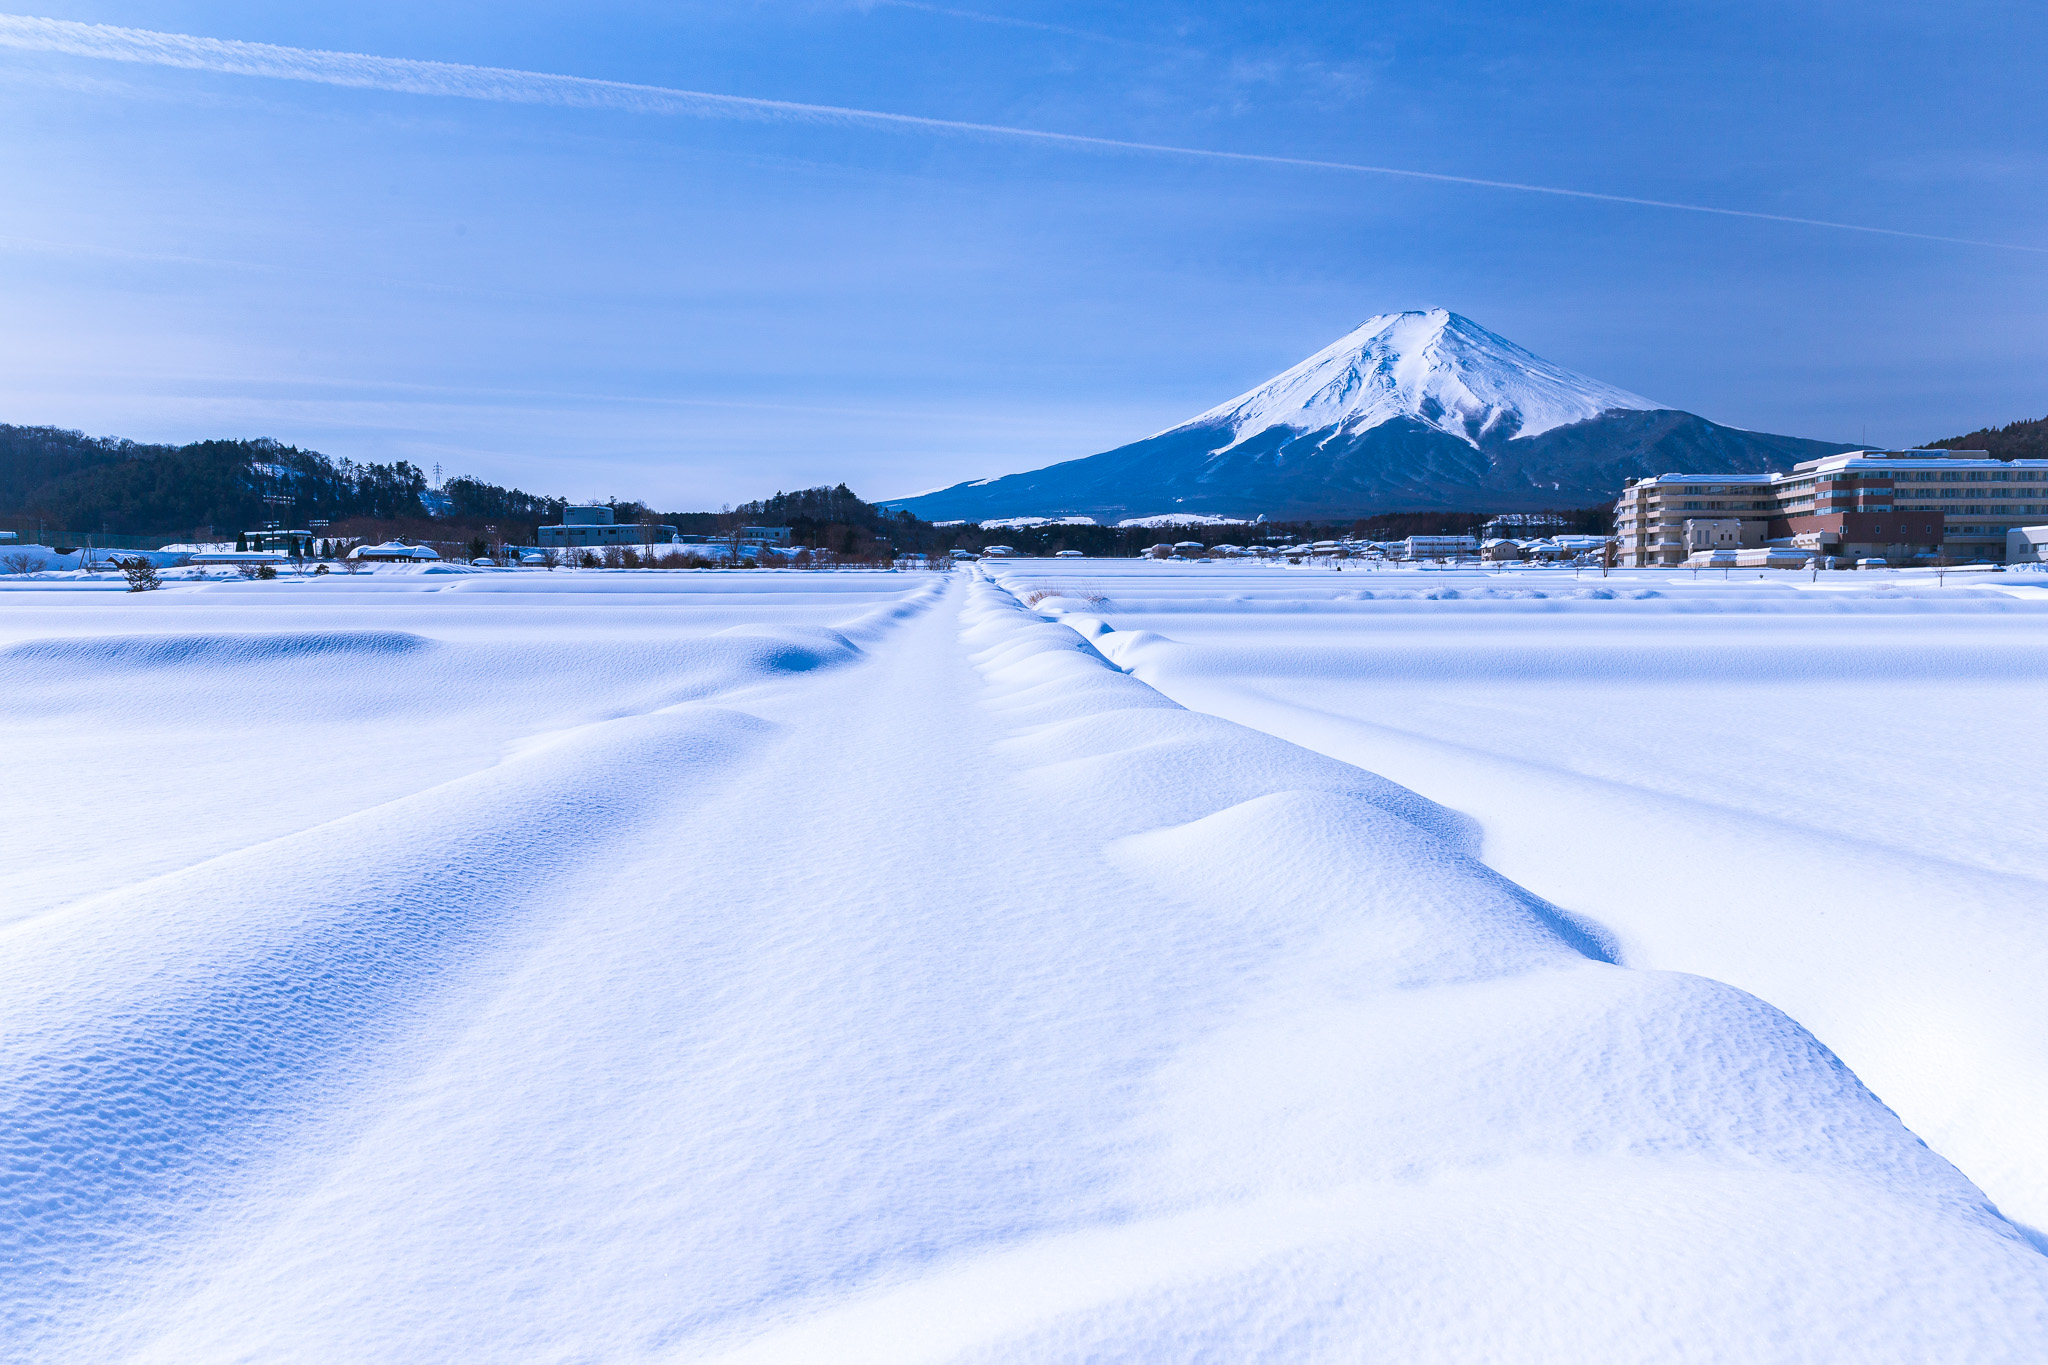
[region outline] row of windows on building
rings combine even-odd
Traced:
[[[1937,523],[1898,523],[1893,532],[1898,535],[1937,534],[1944,533],[1948,536],[2002,536],[2015,527],[2007,525],[1944,525]],[[1872,533],[1877,536],[1886,535],[1886,524],[1879,523],[1872,526]]]
[[[1896,484],[1912,482],[2037,482],[2044,478],[2043,472],[2034,470],[1975,471],[1885,471],[1881,473],[1863,473],[1860,477],[1865,483],[1879,480]],[[1757,484],[1707,485],[1684,489],[1688,493],[1713,494],[1735,494],[1752,492],[1766,485],[1760,479]],[[1820,481],[1812,478],[1770,485],[1781,495],[1800,497],[1811,493]],[[1846,483],[1857,481],[1859,476],[1853,472],[1836,475],[1831,482]],[[1650,494],[1656,496],[1666,490],[1652,488]],[[1952,495],[1945,489],[1943,496]]]
[[[2028,515],[2048,513],[2048,505],[2028,505],[2020,504],[1919,508],[1910,506],[1907,510],[1938,510],[1957,515]],[[1746,502],[1704,501],[1694,500],[1682,502],[1681,510],[1740,510],[1769,511],[1778,510],[1775,503],[1759,501]],[[1871,511],[1893,511],[1893,504],[1874,504],[1865,502],[1860,510]],[[1961,490],[1942,490],[1942,497],[1963,497]]]

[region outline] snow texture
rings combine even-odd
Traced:
[[[1675,597],[1514,595],[1439,575],[1383,575],[1384,596],[1339,598],[1306,574],[1094,562],[951,573],[522,573],[196,584],[134,597],[55,582],[0,588],[0,689],[12,810],[0,975],[0,1084],[9,1177],[0,1187],[0,1356],[19,1361],[772,1361],[1318,1360],[2029,1361],[2048,1332],[2048,1262],[1941,1151],[1918,1140],[1800,1017],[1710,976],[1658,969],[1639,929],[1507,877],[1467,789],[1418,792],[1334,754],[1338,721],[1294,735],[1183,707],[1147,680],[1221,679],[1220,701],[1297,679],[1451,697],[1430,625],[1487,617],[1559,624],[1676,619]],[[1837,938],[1803,930],[1782,953],[1842,998],[1946,1016],[1925,1050],[1931,1070],[1974,1000],[1937,965],[1912,997],[1836,964]],[[1140,623],[1200,618],[1242,645],[1272,622],[1336,626],[1334,654],[1287,642],[1295,666],[1228,668]],[[1581,732],[1614,719],[1599,667],[1564,651],[1560,715]],[[1987,952],[1973,889],[1923,914],[1922,932]],[[1967,680],[2035,656],[2010,643],[1912,665]],[[1945,621],[1951,606],[1820,600],[1853,620]],[[1412,647],[1346,652],[1346,624],[1409,622]],[[1593,804],[1572,856],[1616,857]],[[1991,621],[2037,605],[1987,593],[1962,608]],[[1737,678],[1768,669],[1731,648]]]
[[[1440,309],[1379,315],[1263,385],[1206,412],[1170,431],[1227,426],[1235,446],[1278,426],[1300,432],[1333,431],[1356,435],[1399,417],[1409,417],[1477,446],[1482,437],[1507,434],[1524,438],[1616,410],[1654,411],[1668,407],[1553,364],[1462,316]]]
[[[1105,578],[1097,565],[1086,600],[1055,596],[1040,604],[1087,629],[1107,656],[1180,701],[1368,767],[1480,819],[1490,866],[1607,926],[1631,964],[1694,970],[1755,992],[1815,1031],[1914,1128],[2027,1226],[2048,1229],[2048,1181],[2037,1136],[2048,1124],[2048,930],[2037,909],[2048,897],[2048,854],[2034,834],[2048,814],[2038,774],[2048,757],[2048,710],[2035,683],[2048,666],[2048,576],[2033,574],[1639,572],[1361,573],[1259,571],[1167,565]],[[1047,591],[1034,565],[1018,590]]]
[[[1026,516],[984,521],[979,523],[980,528],[985,530],[1000,529],[1031,529],[1048,525],[1093,526],[1097,524],[1094,518],[1085,516],[1050,517],[1036,516]]]

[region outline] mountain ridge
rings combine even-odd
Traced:
[[[1628,477],[1680,470],[1708,473],[1762,473],[1854,446],[1729,428],[1558,366],[1446,309],[1378,315],[1281,374],[1174,427],[1109,451],[999,478],[977,480],[886,502],[932,520],[1030,515],[1133,516],[1182,511],[1291,518],[1347,517],[1387,511],[1481,508],[1515,512],[1611,500]]]

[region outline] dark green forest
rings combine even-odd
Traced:
[[[2048,417],[2018,421],[1997,428],[1984,428],[1962,436],[1931,442],[1928,448],[1969,449],[1983,449],[1996,459],[2033,459],[2048,458]]]
[[[424,516],[425,476],[410,463],[360,465],[265,439],[203,441],[181,446],[151,445],[51,428],[0,425],[0,518],[18,526],[35,521],[52,528],[123,535],[186,534],[205,527],[225,536],[283,518],[276,509],[287,508],[290,521]]]

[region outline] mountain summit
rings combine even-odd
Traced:
[[[1377,315],[1329,346],[1252,391],[1208,411],[1162,435],[1199,427],[1228,425],[1238,445],[1280,426],[1297,433],[1316,432],[1326,440],[1358,435],[1393,420],[1406,417],[1477,446],[1490,436],[1527,437],[1616,410],[1655,411],[1665,406],[1554,365],[1457,314],[1435,309]]]
[[[1143,441],[1036,471],[953,486],[889,504],[935,519],[1075,514],[1117,517],[1179,512],[1302,518],[1432,509],[1521,510],[1587,505],[1612,499],[1628,477],[1678,470],[1711,473],[1760,472],[1851,447],[1727,428],[1555,365],[1453,312],[1435,309],[1380,315],[1259,387]]]

